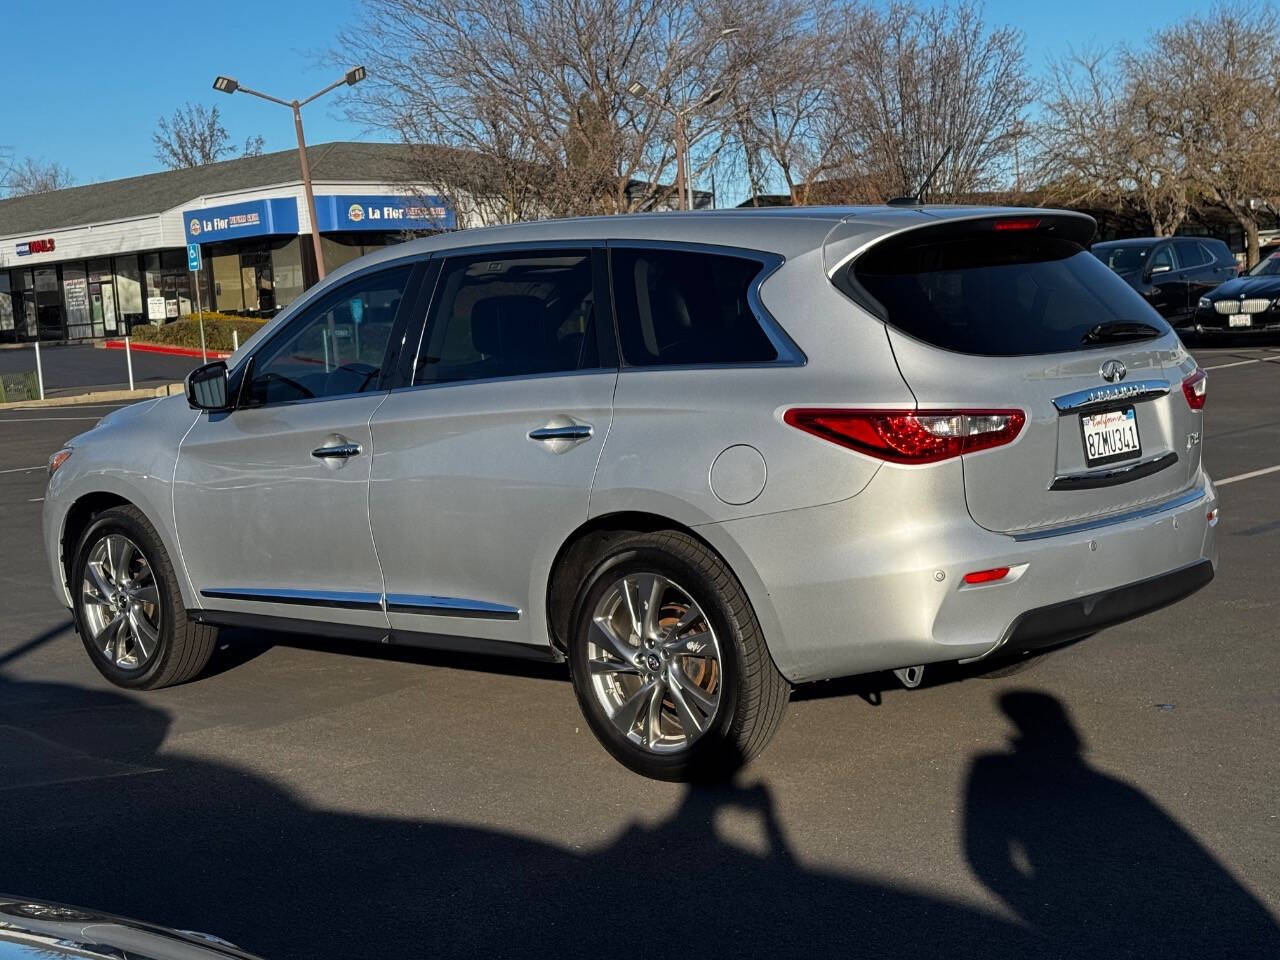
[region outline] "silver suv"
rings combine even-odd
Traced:
[[[194,370],[185,396],[148,401],[114,413],[52,457],[43,528],[55,584],[96,667],[115,684],[147,690],[195,678],[211,656],[216,626],[231,625],[567,661],[581,709],[601,743],[631,770],[667,780],[723,775],[757,754],[776,731],[793,684],[848,675],[950,661],[1022,657],[1176,601],[1213,578],[1217,497],[1200,459],[1205,377],[1163,319],[1087,250],[1095,222],[1064,211],[883,207],[661,215],[535,223],[449,234],[395,246],[347,265],[281,313],[231,359]]]

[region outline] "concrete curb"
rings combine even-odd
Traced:
[[[28,400],[0,403],[0,411],[7,410],[68,406],[117,401],[139,400],[181,394],[184,389],[184,384],[179,382],[132,390],[113,390],[93,392],[71,396],[62,396],[38,400]]]

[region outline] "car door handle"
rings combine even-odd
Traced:
[[[312,456],[319,459],[346,459],[358,455],[363,451],[358,443],[342,443],[338,444],[318,447],[311,452]]]
[[[563,441],[580,442],[591,438],[593,433],[592,425],[575,423],[566,425],[549,425],[530,431],[528,435],[529,439],[542,442],[557,441]]]

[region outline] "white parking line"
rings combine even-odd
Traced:
[[[0,417],[0,424],[18,422],[41,422],[64,421],[87,421],[96,422],[100,420],[100,417],[53,417],[31,418],[6,418]]]
[[[38,498],[34,498],[28,499],[27,503],[35,503],[42,502],[46,498],[40,497]]]
[[[1270,474],[1280,472],[1280,465],[1277,465],[1269,467],[1214,481],[1215,485],[1220,487],[1225,485]]]
[[[44,465],[38,466],[20,468],[13,468],[0,470],[0,474],[23,473],[38,470],[44,470],[48,468]]]
[[[1264,362],[1280,362],[1280,356],[1274,357],[1267,357],[1242,360],[1229,363],[1208,366],[1203,368],[1206,371],[1223,369]]]

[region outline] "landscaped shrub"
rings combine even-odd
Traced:
[[[0,379],[0,403],[39,399],[38,381],[35,371],[25,371],[27,372],[5,374]]]
[[[237,331],[241,345],[265,324],[265,319],[240,317],[208,311],[203,314],[206,350],[229,351],[234,348],[232,330]],[[133,328],[131,335],[136,342],[200,349],[200,328],[196,315],[189,315],[162,326],[140,325]]]

